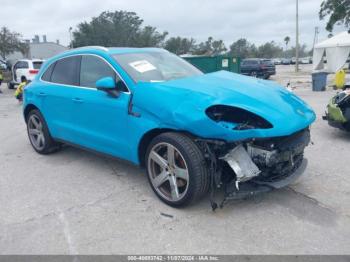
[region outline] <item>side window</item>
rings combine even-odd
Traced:
[[[15,69],[25,69],[29,68],[28,62],[22,61],[19,61],[17,64],[16,62]]]
[[[50,82],[51,80],[51,76],[56,63],[52,63],[46,70],[44,74],[42,76],[42,80]]]
[[[96,56],[84,55],[83,57],[82,55],[80,74],[80,85],[84,87],[88,87],[93,88],[97,87],[95,85],[96,81],[104,77],[111,77],[117,81],[118,83],[118,79],[116,79],[116,75],[112,68],[102,59]]]
[[[79,65],[81,57],[79,56],[73,56],[71,57],[64,58],[62,59],[57,61],[53,69],[53,71],[51,77],[51,82],[62,84],[71,85],[79,85],[78,72]]]
[[[29,66],[28,62],[24,62],[23,60],[22,65],[22,67],[20,68],[27,69],[29,68]]]
[[[14,68],[17,69],[24,69],[29,68],[28,62],[22,61],[20,61],[16,63]]]

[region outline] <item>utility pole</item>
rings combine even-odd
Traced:
[[[296,57],[295,72],[298,72],[299,70],[299,5],[298,0],[296,0]]]
[[[313,48],[314,50],[314,46],[317,44],[318,40],[319,28],[317,27],[315,27],[315,31],[313,44]]]
[[[74,28],[70,27],[69,30],[70,41],[70,45],[69,45],[71,49],[73,48],[72,35],[72,29]]]

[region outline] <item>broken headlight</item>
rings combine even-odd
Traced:
[[[229,106],[221,105],[210,106],[206,111],[206,113],[209,118],[225,127],[235,130],[261,129],[268,129],[273,127],[272,124],[263,118],[253,113],[241,108]]]

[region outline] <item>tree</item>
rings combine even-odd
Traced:
[[[284,41],[286,45],[286,50],[288,50],[288,45],[290,41],[291,40],[289,36],[286,36],[284,39]]]
[[[198,55],[219,55],[226,51],[227,50],[223,41],[221,40],[214,40],[213,37],[208,37],[207,41],[203,42],[202,41],[199,45],[198,44],[194,53]]]
[[[160,46],[163,42],[168,33],[167,32],[159,33],[156,29],[155,27],[147,26],[140,30],[140,31],[136,38],[137,46],[142,47],[153,47]]]
[[[227,49],[223,41],[224,40],[216,40],[212,42],[212,55],[219,55],[227,51]]]
[[[3,26],[0,30],[0,56],[5,60],[6,60],[6,56],[17,51],[21,52],[23,54],[27,54],[29,50],[29,46],[25,43],[20,40],[21,36],[20,34],[15,32],[11,32],[8,28],[4,27]]]
[[[299,53],[300,57],[310,56],[310,52],[312,54],[311,50],[307,51],[307,47],[306,44],[301,44],[303,45],[300,45],[299,49]],[[294,56],[295,54],[296,49],[294,46],[284,52],[284,56],[290,58]]]
[[[165,43],[164,48],[171,52],[176,54],[179,55],[186,54],[194,51],[196,47],[195,40],[192,38],[184,38],[177,36],[179,37],[172,37],[168,39]]]
[[[331,32],[332,32],[333,28],[335,24],[343,24],[347,27],[349,27],[350,25],[350,1],[348,0],[324,0],[321,4],[321,8],[319,14],[321,20],[325,18],[325,17],[329,17],[327,22],[326,29]]]
[[[121,11],[116,11],[114,12],[103,12],[97,17],[93,17],[91,22],[83,22],[78,25],[78,29],[73,32],[73,46],[76,47],[90,45],[100,45],[108,47],[114,46],[119,47],[127,46],[134,47],[146,47],[161,46],[168,32],[159,33],[155,28],[150,26],[142,27],[143,20],[137,16],[137,14],[133,12]]]
[[[257,49],[255,45],[250,43],[246,39],[242,38],[238,40],[231,45],[230,48],[229,54],[233,56],[242,58],[242,59],[250,57],[256,57],[257,53]]]
[[[200,44],[196,47],[195,54],[200,55],[211,55],[212,51],[212,43],[213,39],[212,37],[208,37],[207,41],[199,43]]]
[[[283,50],[281,47],[277,46],[275,42],[273,41],[269,42],[268,42],[260,46],[259,46],[257,54],[258,57],[263,58],[269,58],[278,57],[282,54]]]

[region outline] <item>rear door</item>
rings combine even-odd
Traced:
[[[258,60],[246,60],[242,62],[241,69],[242,74],[248,75],[252,75],[253,72],[256,76],[258,72],[259,63]]]
[[[265,59],[266,60],[262,60],[262,68],[266,68],[265,69],[268,73],[270,75],[274,75],[276,72],[276,68],[275,70],[276,66],[275,65],[271,60]]]
[[[15,64],[14,69],[14,78],[15,82],[20,83],[21,81],[21,77],[23,76],[27,77],[27,75],[29,67],[29,63],[26,61],[19,61]]]
[[[36,95],[41,99],[42,109],[45,118],[50,130],[52,136],[63,140],[72,141],[74,137],[72,135],[73,131],[76,129],[75,120],[72,114],[72,92],[79,84],[79,78],[80,56],[73,56],[69,57],[63,58],[52,64],[49,67],[42,76],[41,80],[46,82]]]
[[[80,145],[111,155],[126,159],[130,157],[129,143],[127,139],[128,129],[128,105],[130,94],[117,73],[107,61],[101,57],[93,55],[83,55],[81,60],[80,75],[80,88],[74,89],[73,100],[73,107],[72,114],[76,125],[77,125],[75,141]],[[97,90],[95,85],[96,81],[104,77],[111,77],[116,80],[116,85],[121,87],[119,97],[113,97],[105,92]]]

